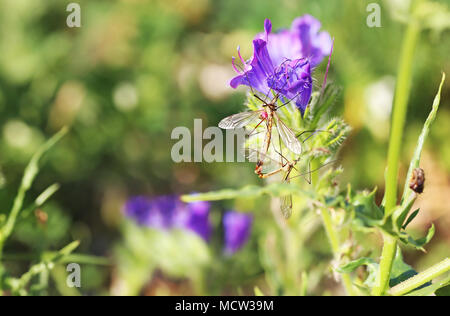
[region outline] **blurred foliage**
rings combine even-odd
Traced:
[[[233,91],[227,83],[233,74],[230,62],[238,44],[246,58],[251,56],[251,38],[262,30],[264,18],[270,18],[275,29],[288,26],[294,17],[307,13],[314,15],[335,38],[335,48],[329,78],[343,88],[331,109],[331,116],[342,115],[352,130],[339,155],[344,171],[339,178],[344,188],[347,182],[354,188],[383,187],[390,113],[402,33],[406,0],[380,1],[382,28],[366,27],[366,5],[374,1],[224,0],[162,0],[134,1],[80,0],[83,27],[70,29],[65,25],[67,0],[1,0],[0,6],[0,204],[0,221],[11,207],[25,166],[31,156],[47,138],[66,124],[72,130],[48,155],[47,161],[29,196],[34,197],[57,181],[62,187],[42,209],[48,216],[48,223],[41,225],[34,214],[20,220],[5,253],[61,248],[74,239],[81,240],[79,251],[99,255],[111,256],[122,225],[121,207],[128,196],[136,194],[157,195],[173,192],[178,193],[200,192],[260,183],[250,164],[218,163],[172,163],[170,157],[170,131],[178,125],[193,128],[193,118],[203,118],[203,127],[216,125],[220,119],[243,109],[244,94]],[[418,269],[449,255],[450,193],[450,80],[442,88],[441,109],[424,149],[422,164],[427,179],[425,192],[414,205],[422,211],[410,228],[422,235],[432,220],[436,227],[435,237],[429,246],[426,260],[406,251],[404,260]],[[210,247],[221,254],[219,213],[228,208],[254,212],[256,220],[250,243],[232,259],[212,255],[217,278],[209,287],[212,293],[253,294],[255,283],[261,293],[287,275],[274,274],[265,280],[261,269],[269,270],[274,262],[256,252],[257,245],[276,250],[278,241],[266,197],[214,203],[215,235]],[[429,19],[415,55],[414,76],[407,121],[401,172],[404,176],[418,136],[443,71],[450,73],[448,16],[449,0],[441,0],[423,9],[424,15],[439,12],[439,18]],[[303,251],[300,265],[313,267],[315,259],[329,256],[324,234],[313,218],[309,218],[300,231],[308,245]],[[165,271],[155,274],[144,293],[177,293],[195,291],[178,279],[187,277]],[[107,294],[120,272],[93,267],[104,272],[102,278],[86,277],[82,290],[89,294]],[[336,291],[331,272],[325,279],[313,271],[308,277],[308,294]],[[294,240],[292,245],[283,245],[292,251],[291,256],[300,255],[299,243]],[[322,64],[315,74],[319,83],[324,71]],[[18,272],[25,271],[25,266],[10,264]],[[375,240],[359,240],[359,244],[379,242]],[[53,270],[53,278],[58,280],[58,270]],[[127,260],[125,254],[118,262]]]

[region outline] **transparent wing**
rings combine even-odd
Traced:
[[[286,126],[282,120],[278,118],[278,116],[274,113],[276,118],[276,122],[277,130],[282,140],[286,147],[294,153],[297,154],[301,154],[302,152],[302,147],[301,143],[297,138],[295,134],[290,128]]]
[[[230,129],[241,128],[247,126],[259,117],[263,110],[259,110],[257,111],[251,111],[238,113],[227,117],[223,119],[219,122],[218,126],[223,129]]]
[[[292,195],[288,195],[288,196],[281,197],[281,206],[280,208],[283,216],[287,219],[292,215]]]
[[[292,195],[288,195],[280,198],[280,209],[283,216],[287,219],[292,215]],[[285,183],[289,183],[288,174],[287,174],[285,178],[284,184]]]
[[[283,165],[279,157],[272,157],[268,154],[263,154],[260,150],[251,148],[245,148],[245,154],[247,159],[251,162],[258,162],[259,160],[263,162],[262,169],[262,173],[265,174],[271,173],[283,167]]]

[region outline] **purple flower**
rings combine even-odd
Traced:
[[[326,32],[319,32],[321,26],[320,22],[310,15],[305,15],[294,20],[290,30],[285,30],[275,33],[271,33],[272,27],[270,20],[266,19],[264,23],[265,32],[257,35],[253,42],[254,52],[253,58],[249,61],[243,60],[238,47],[238,55],[243,65],[242,70],[237,67],[233,58],[233,67],[239,75],[232,79],[230,83],[231,87],[235,88],[240,85],[247,85],[265,95],[270,95],[271,90],[281,95],[284,100],[293,100],[302,113],[307,107],[312,91],[311,69],[318,65],[322,61],[323,57],[330,54],[332,43],[330,35]]]
[[[168,195],[170,196],[161,196],[151,199],[141,196],[134,197],[128,200],[124,207],[124,212],[127,217],[132,219],[139,225],[163,230],[168,229],[179,228],[189,230],[197,234],[206,241],[209,239],[211,232],[211,225],[209,221],[209,216],[210,204],[206,202],[182,203],[177,196]]]
[[[225,252],[228,254],[232,254],[239,250],[247,241],[250,235],[251,229],[252,220],[252,216],[242,213],[231,211],[226,212],[223,218],[224,231],[225,235]]]
[[[200,201],[198,202],[194,202],[187,204],[188,212],[189,215],[185,223],[185,227],[195,232],[205,240],[209,240],[212,231],[210,222],[209,217],[210,203],[205,201]]]

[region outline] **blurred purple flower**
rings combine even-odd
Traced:
[[[232,254],[239,250],[247,241],[250,235],[252,222],[252,216],[242,213],[231,211],[226,212],[223,218],[224,231],[225,235],[225,252],[228,254]]]
[[[312,89],[311,67],[315,67],[322,61],[323,57],[330,54],[332,43],[330,35],[326,32],[319,32],[321,26],[320,22],[310,15],[305,15],[294,20],[290,30],[283,30],[277,33],[271,33],[272,27],[270,20],[266,19],[264,23],[265,32],[258,34],[253,41],[254,53],[253,58],[249,61],[243,60],[238,47],[238,55],[243,66],[241,70],[236,66],[234,56],[232,66],[239,75],[232,79],[230,83],[231,87],[235,88],[240,85],[247,85],[265,95],[270,95],[271,90],[281,94],[284,100],[294,100],[295,104],[303,113],[307,106],[311,95]]]
[[[187,204],[188,213],[189,215],[185,223],[185,227],[195,232],[205,240],[209,240],[212,230],[209,218],[210,203],[205,201],[200,201],[198,202],[194,202]]]
[[[179,228],[189,230],[197,234],[208,242],[211,232],[211,225],[209,219],[210,204],[207,202],[182,203],[177,196],[169,195],[167,196],[161,196],[151,199],[141,196],[130,198],[126,203],[124,207],[124,212],[127,217],[135,221],[139,225],[159,229],[168,229]]]

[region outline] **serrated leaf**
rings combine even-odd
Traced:
[[[407,245],[410,245],[421,251],[425,251],[423,247],[431,240],[434,235],[435,231],[435,228],[433,223],[432,225],[425,236],[421,238],[417,239],[415,239],[408,234],[403,232],[400,236],[401,240]]]
[[[289,184],[285,183],[273,183],[266,186],[261,186],[251,185],[243,187],[239,189],[226,189],[204,193],[181,196],[181,200],[185,202],[202,201],[211,201],[241,198],[257,197],[265,194],[277,197],[293,194],[306,196],[312,199],[315,197],[315,193],[302,189],[299,185],[292,183]]]
[[[375,201],[375,197],[376,189],[369,193],[365,191],[356,193],[351,199],[351,204],[353,205],[356,219],[357,220],[361,221],[362,224],[367,227],[381,226],[383,223],[383,211],[376,205]]]

